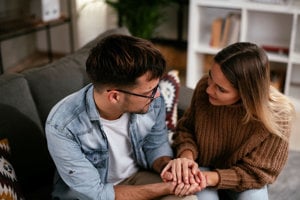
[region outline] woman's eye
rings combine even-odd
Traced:
[[[223,93],[225,93],[226,92],[224,88],[220,87],[218,87],[218,90]]]

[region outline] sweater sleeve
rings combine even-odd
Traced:
[[[194,160],[198,157],[198,148],[196,143],[195,132],[195,120],[196,114],[195,110],[196,106],[200,102],[202,101],[198,98],[200,98],[201,94],[203,94],[203,90],[205,90],[207,81],[207,77],[206,76],[200,80],[197,85],[194,91],[190,106],[189,107],[185,112],[183,116],[178,122],[176,128],[176,134],[175,132],[173,140],[174,138],[173,146],[176,151],[176,156],[178,157],[183,151],[188,150],[192,151]]]
[[[243,191],[249,189],[260,188],[267,184],[273,183],[283,168],[286,162],[288,155],[288,142],[277,136],[273,134],[269,134],[269,136],[264,139],[261,144],[250,153],[243,157],[242,160],[235,165],[230,168],[226,169],[216,169],[219,175],[220,179],[219,183],[217,186],[218,189],[233,189],[237,191]]]

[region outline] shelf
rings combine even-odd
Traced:
[[[194,88],[199,80],[208,68],[205,60],[208,55],[212,57],[220,51],[224,47],[229,44],[218,46],[218,40],[216,36],[224,34],[224,19],[221,28],[218,23],[214,23],[216,28],[212,29],[212,24],[219,18],[226,19],[229,13],[240,13],[240,18],[239,28],[230,30],[237,30],[239,35],[238,41],[243,42],[251,42],[265,48],[270,62],[271,70],[279,70],[282,85],[280,89],[287,95],[291,96],[295,96],[295,92],[300,93],[300,86],[294,83],[300,83],[300,2],[289,0],[287,4],[274,4],[253,2],[249,0],[191,0],[189,9],[188,52],[186,83],[187,87]],[[214,39],[212,40],[212,30],[216,33]],[[210,45],[213,40],[217,48]]]
[[[22,19],[20,18],[11,20],[3,21],[0,22],[0,74],[4,73],[4,69],[2,61],[1,42],[10,39],[37,32],[40,31],[45,30],[47,47],[47,51],[48,62],[52,62],[54,58],[53,51],[52,53],[51,34],[50,29],[54,28],[54,27],[66,24],[70,25],[69,26],[70,51],[71,52],[73,52],[73,33],[72,29],[71,18],[70,17],[66,17],[62,15],[60,18],[47,22],[42,22],[42,21],[35,18],[30,18],[30,17]]]
[[[198,45],[195,49],[194,48],[195,52],[200,53],[211,54],[213,55],[218,53],[222,48],[214,48],[209,45],[201,44],[203,45]],[[289,60],[288,55],[277,53],[267,52],[268,56],[270,61],[286,63],[288,63]]]
[[[288,55],[287,55],[276,53],[267,52],[267,53],[269,60],[269,61],[273,62],[271,61],[277,62],[288,63],[289,61]]]
[[[300,2],[294,1],[290,1],[289,3],[285,4],[272,4],[264,3],[252,2],[248,0],[225,0],[227,1],[221,0],[196,0],[195,2],[198,6],[219,7],[224,8],[243,9],[268,12],[271,10],[272,12],[285,13],[293,13],[297,14],[300,13],[299,9],[300,7]]]
[[[60,25],[70,22],[70,18],[62,16],[59,19],[47,22],[43,22],[40,20],[34,18],[20,19],[10,20],[5,22],[1,22],[0,25],[0,41],[1,41],[16,37],[41,30],[43,30],[50,27],[54,27]]]

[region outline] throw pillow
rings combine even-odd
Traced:
[[[48,152],[46,139],[37,124],[15,108],[8,105],[0,104],[0,139],[6,138],[9,142],[10,149],[11,153],[10,157],[10,161],[14,168],[20,186],[26,199],[33,199],[29,197],[33,194],[36,194],[45,187],[52,189],[48,186],[52,186],[54,170],[54,164]],[[47,192],[50,196],[51,191]],[[46,199],[44,198],[35,198],[38,199]]]
[[[170,143],[172,143],[172,139],[175,129],[177,121],[177,112],[179,93],[180,86],[179,71],[177,70],[171,70],[163,76],[159,84],[161,94],[164,98],[166,106],[166,123],[168,130],[168,134]]]
[[[10,161],[10,147],[8,143],[8,140],[6,138],[0,140],[0,191],[0,199],[3,200],[19,200],[24,199],[19,185],[16,176],[14,169]]]

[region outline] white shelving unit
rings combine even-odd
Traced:
[[[278,4],[258,3],[247,0],[191,0],[189,7],[188,49],[187,71],[186,84],[189,88],[194,88],[204,72],[204,61],[205,55],[215,55],[221,48],[214,48],[210,46],[211,29],[211,25],[214,19],[221,17],[225,18],[230,12],[240,13],[241,19],[239,41],[244,41],[253,42],[259,45],[264,45],[284,47],[289,48],[289,54],[272,53],[268,53],[269,59],[271,64],[271,68],[279,68],[285,75],[285,79],[283,89],[284,94],[300,99],[300,1],[291,0],[286,4]]]

